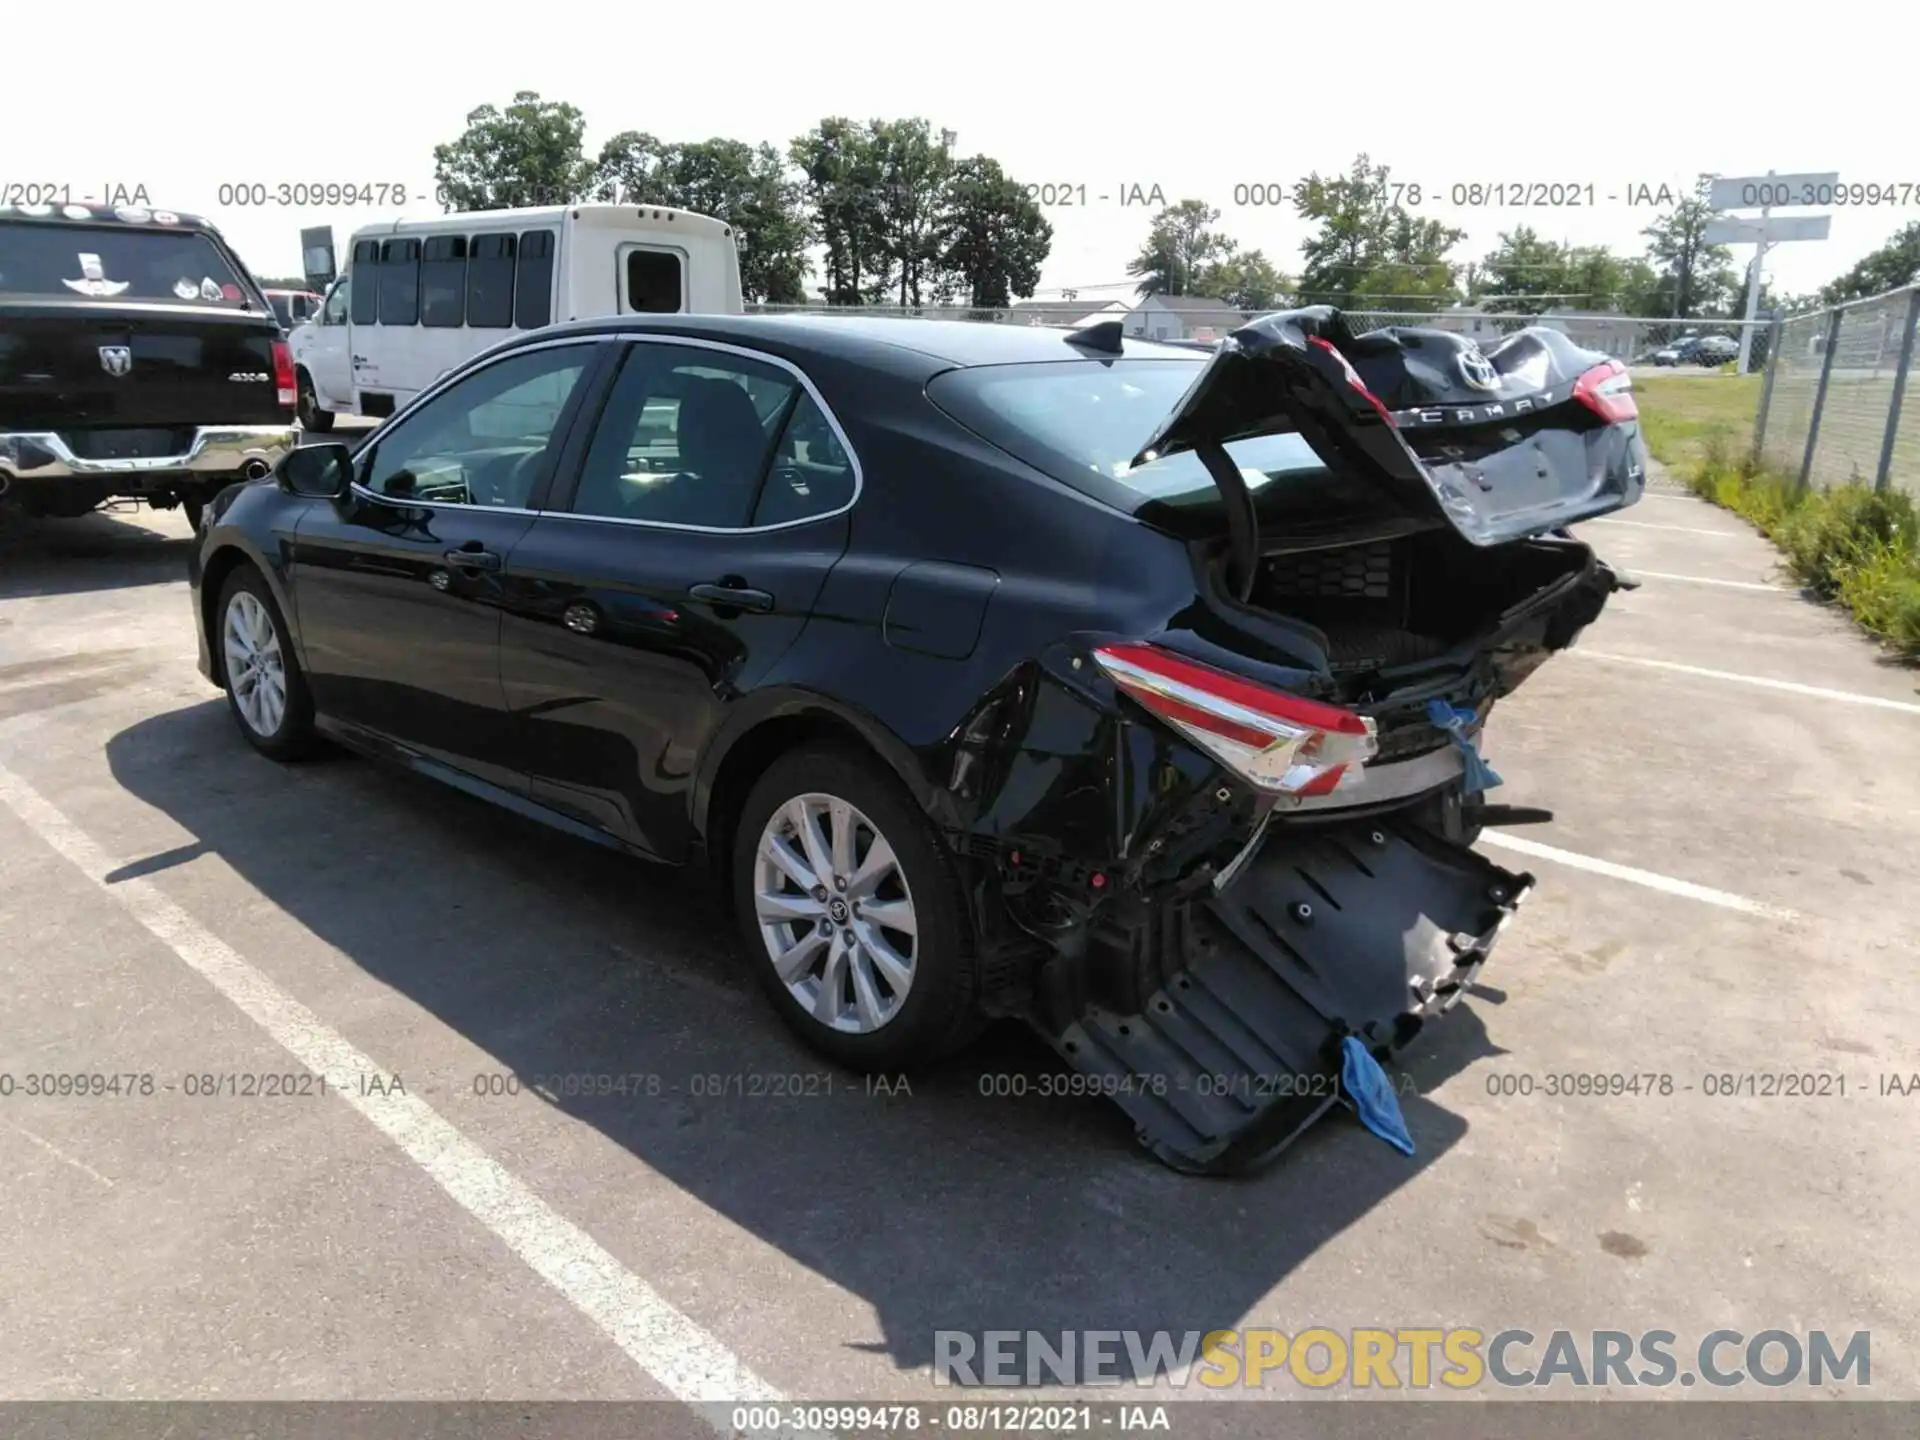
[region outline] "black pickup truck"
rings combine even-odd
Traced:
[[[295,441],[295,372],[277,318],[257,283],[210,223],[167,210],[70,206],[0,207],[0,501],[39,516],[78,517],[110,499],[134,499],[165,510],[180,506],[196,529],[205,503],[229,484],[266,474]]]

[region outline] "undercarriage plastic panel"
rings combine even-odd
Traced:
[[[1411,1040],[1427,1017],[1458,1003],[1534,882],[1416,826],[1375,821],[1319,828],[1293,835],[1277,829],[1223,893],[1184,903],[1153,957],[1162,980],[1135,1014],[1117,1014],[1092,1004],[1050,1042],[1069,1064],[1092,1077],[1129,1113],[1145,1146],[1173,1168],[1200,1173],[1242,1172],[1272,1158],[1312,1122],[1343,1101],[1339,1081],[1342,1040],[1356,1034],[1383,1060]]]

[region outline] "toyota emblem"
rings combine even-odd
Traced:
[[[1458,355],[1458,365],[1464,380],[1470,387],[1484,391],[1496,391],[1500,382],[1500,377],[1494,366],[1477,347],[1470,345]]]

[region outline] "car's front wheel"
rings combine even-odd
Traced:
[[[786,1022],[810,1046],[840,1063],[869,1072],[902,1070],[938,1059],[967,1041],[978,1027],[976,970],[968,923],[953,868],[939,837],[902,785],[875,761],[838,749],[809,747],[779,759],[752,789],[736,826],[731,872],[736,911],[760,981]]]
[[[229,705],[245,739],[262,753],[277,760],[292,760],[309,752],[314,745],[313,704],[281,613],[262,574],[244,563],[230,575],[220,595],[216,637],[222,660],[222,674]]]

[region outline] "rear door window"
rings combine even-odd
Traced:
[[[240,310],[260,305],[236,265],[210,236],[202,232],[126,226],[114,227],[0,221],[0,295],[103,303],[187,303]]]
[[[637,313],[677,313],[682,310],[684,298],[684,273],[680,255],[676,252],[636,247],[628,251],[625,262],[625,281],[627,310]]]

